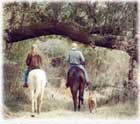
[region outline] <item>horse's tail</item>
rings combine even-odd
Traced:
[[[46,76],[44,71],[40,70],[34,70],[30,72],[29,75],[29,83],[30,87],[33,92],[33,99],[39,98],[37,97],[41,95],[41,91],[44,91],[43,87],[44,88],[47,81]]]
[[[76,69],[73,73],[73,77],[75,85],[78,81],[78,75],[76,71]]]
[[[43,71],[42,75],[42,79],[41,79],[36,76],[35,80],[37,85],[38,85],[36,88],[34,94],[35,92],[34,97],[37,98],[37,97],[42,95],[42,92],[44,92],[45,86],[47,81],[45,73]]]
[[[38,81],[36,76],[34,76],[34,81],[33,79],[34,83],[34,86],[32,90],[33,90],[33,99],[39,98],[38,97],[40,93],[41,87],[38,87],[37,85]]]
[[[78,88],[80,84],[79,83],[79,78],[80,76],[78,71],[77,68],[73,68],[75,70],[72,71],[72,75],[73,79],[72,77],[73,81],[72,80],[73,84],[73,90],[79,89]]]

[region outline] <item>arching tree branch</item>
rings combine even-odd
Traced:
[[[22,29],[17,29],[10,32],[7,30],[5,30],[6,35],[5,36],[6,41],[10,43],[14,42],[18,42],[24,40],[33,38],[46,35],[53,35],[51,34],[66,36],[72,39],[73,40],[86,44],[91,44],[89,43],[94,42],[95,45],[103,47],[112,48],[113,48],[114,43],[116,38],[115,36],[110,35],[103,37],[98,38],[97,36],[92,36],[92,35],[87,33],[81,28],[76,26],[71,23],[55,22],[51,22],[49,23],[44,23],[28,26],[22,27]]]
[[[7,30],[5,30],[5,40],[9,43],[18,42],[20,41],[29,39],[41,36],[50,35],[54,35],[52,34],[59,35],[60,35],[68,37],[73,40],[81,43],[93,46],[95,45],[96,46],[103,47],[111,49],[116,49],[126,51],[128,54],[130,51],[128,47],[128,44],[124,44],[124,42],[121,42],[120,39],[121,39],[120,36],[112,35],[107,34],[109,35],[102,36],[90,34],[84,31],[84,29],[78,26],[73,24],[74,23],[67,23],[61,22],[54,21],[50,22],[47,22],[29,26],[25,26],[19,29],[13,30],[11,32]],[[138,51],[134,49],[134,52],[136,52]],[[132,46],[136,46],[135,43],[134,45],[130,45]]]

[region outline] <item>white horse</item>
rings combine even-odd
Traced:
[[[41,110],[41,106],[44,93],[46,83],[48,82],[47,79],[46,74],[43,70],[39,69],[35,69],[31,71],[30,72],[28,78],[29,88],[31,93],[32,109],[32,117],[36,116],[35,115],[35,113],[40,114]]]

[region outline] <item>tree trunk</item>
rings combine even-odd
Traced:
[[[129,68],[128,79],[128,84],[132,84],[130,83],[132,82],[134,78],[133,79],[134,69],[134,61],[133,57],[130,57],[129,66],[130,64]]]

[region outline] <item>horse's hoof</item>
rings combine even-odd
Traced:
[[[35,117],[36,116],[32,114],[31,117]]]
[[[80,111],[80,108],[78,108],[78,111]]]

